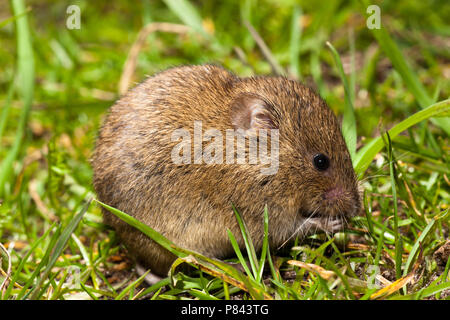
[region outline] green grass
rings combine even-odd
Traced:
[[[67,2],[11,0],[0,6],[0,68],[0,213],[0,299],[231,299],[450,299],[450,260],[441,261],[435,253],[449,238],[450,168],[449,164],[450,92],[449,69],[450,55],[444,44],[450,33],[447,18],[450,14],[446,1],[422,2],[380,2],[382,30],[368,30],[365,23],[367,2],[363,1],[338,2],[284,1],[278,2],[258,0],[236,1],[184,1],[138,2],[132,6],[125,2],[75,1],[81,8],[81,30],[65,29]],[[353,218],[346,230],[333,236],[318,233],[301,242],[296,240],[291,250],[283,255],[268,247],[270,208],[260,217],[264,228],[262,252],[256,252],[239,212],[235,211],[242,234],[228,234],[237,256],[231,262],[242,264],[242,269],[175,245],[170,240],[121,211],[110,208],[113,213],[143,232],[177,256],[168,277],[150,287],[133,270],[133,263],[111,229],[103,224],[100,208],[106,205],[95,201],[89,160],[103,115],[118,97],[118,85],[128,53],[140,29],[148,22],[170,22],[189,26],[192,31],[184,36],[161,32],[151,34],[139,55],[133,81],[140,82],[145,76],[174,65],[217,62],[239,75],[269,74],[273,68],[316,89],[342,121],[342,127],[364,194],[362,214]],[[273,60],[270,64],[243,22],[248,22],[262,36]],[[235,237],[244,238],[245,247],[239,248]],[[191,274],[179,267],[186,264],[193,266]]]

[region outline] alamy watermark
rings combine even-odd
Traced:
[[[81,11],[79,6],[77,5],[71,5],[67,7],[66,12],[69,15],[66,20],[66,27],[71,30],[76,29],[81,29]]]
[[[80,282],[81,284],[81,269],[77,266],[69,266],[67,270],[68,274],[66,278],[65,279],[65,283],[61,286],[63,287],[71,289],[80,289],[81,287]]]
[[[379,6],[377,5],[369,5],[367,8],[366,13],[370,14],[366,21],[366,25],[368,29],[380,29],[381,27],[381,11]]]
[[[201,121],[194,121],[193,126],[193,138],[189,130],[182,128],[173,131],[171,137],[172,142],[181,141],[172,149],[171,156],[172,162],[176,164],[247,164],[254,165],[259,164],[265,166],[260,169],[260,173],[264,175],[272,175],[277,173],[279,166],[279,133],[278,129],[253,129],[249,130],[237,129],[229,129],[225,130],[225,153],[224,150],[224,138],[221,131],[214,128],[210,128],[203,133],[203,126]],[[270,153],[267,147],[270,136]],[[248,141],[248,149],[246,146],[246,141]]]

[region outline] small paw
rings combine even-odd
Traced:
[[[325,224],[324,231],[329,232],[333,234],[343,230],[345,225],[343,219],[342,219],[338,217],[333,217],[329,219],[325,219]]]
[[[344,223],[343,219],[342,219],[338,217],[328,217],[326,218],[320,217],[316,218],[312,218],[308,219],[309,224],[310,224],[325,232],[333,234],[343,230],[344,228],[345,223]]]

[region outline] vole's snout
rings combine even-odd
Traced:
[[[333,202],[339,199],[344,195],[344,191],[341,187],[337,186],[325,191],[325,192],[323,196],[324,198],[324,200],[328,201]]]
[[[322,193],[324,211],[327,215],[336,216],[353,216],[358,211],[359,205],[359,198],[357,194],[348,189],[338,185],[336,185],[324,191],[323,195]]]

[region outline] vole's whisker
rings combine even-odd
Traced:
[[[348,221],[346,217],[344,216],[346,215],[342,215],[342,219],[344,220],[344,225],[348,225]]]
[[[364,178],[358,181],[362,182],[365,182],[371,179],[382,177],[390,176],[387,174],[380,174],[378,175],[371,175]]]
[[[318,210],[318,207],[317,209],[313,211],[311,215],[304,221],[302,223],[282,244],[278,247],[278,251],[281,248],[294,237],[297,233],[302,232],[302,236],[303,236],[303,232],[302,230],[305,224],[315,215]],[[309,232],[304,232],[305,237],[308,233]],[[309,231],[308,229],[307,231]]]
[[[366,232],[373,237],[373,236],[370,231],[369,228],[360,221],[354,221],[354,223],[355,223],[357,227],[359,227],[365,231]]]

